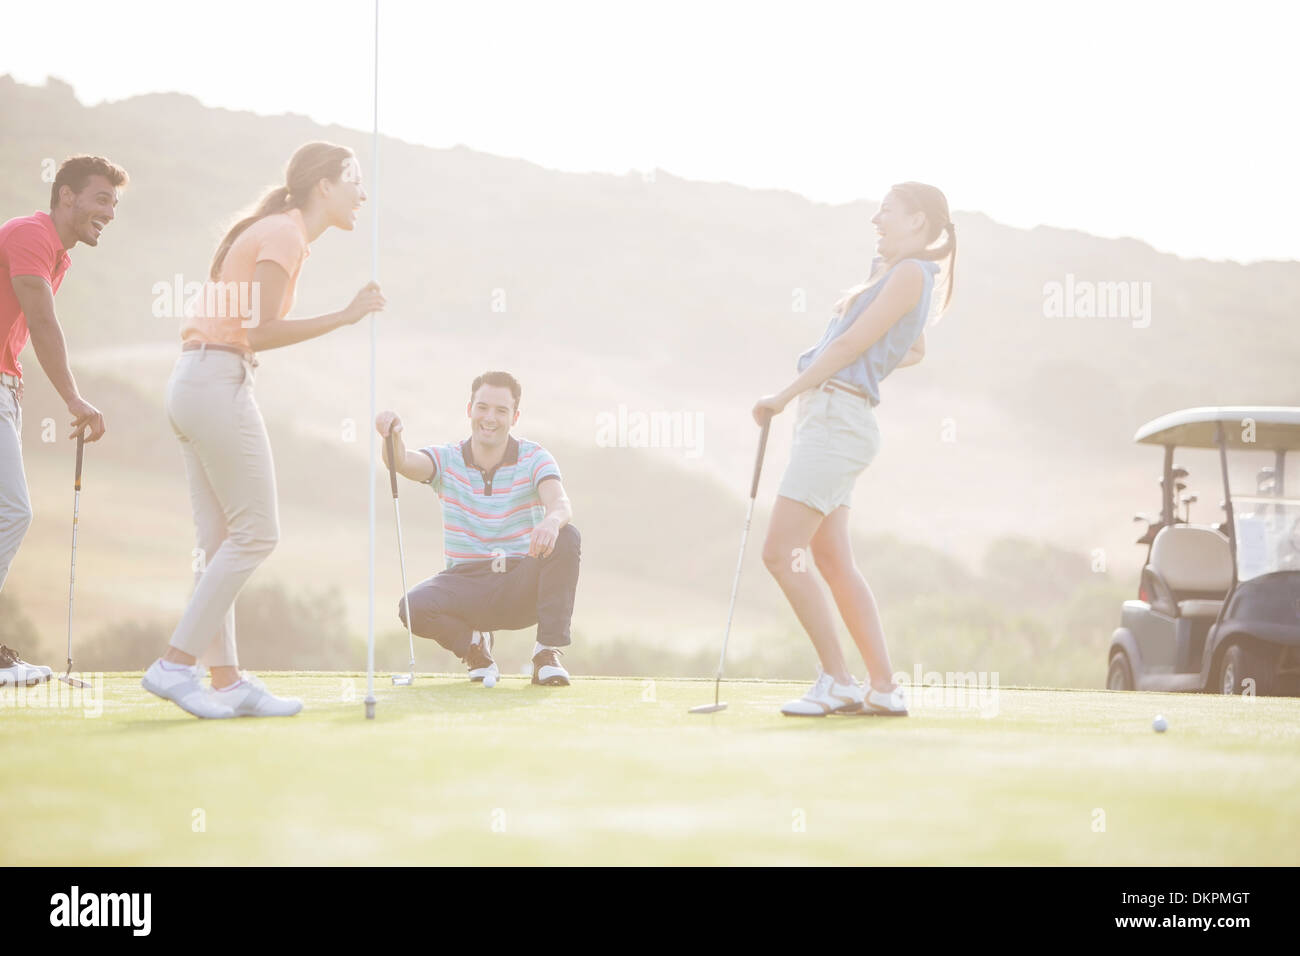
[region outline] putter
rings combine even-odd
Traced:
[[[394,686],[409,686],[413,683],[415,662],[414,654],[413,635],[410,622],[409,601],[406,579],[398,497],[398,489],[392,433],[391,427],[386,439],[389,465],[390,480],[396,524],[403,593],[404,615],[407,625],[410,656],[408,671],[406,674],[394,674],[391,679]]]
[[[751,522],[772,415],[768,415],[763,422],[751,486],[751,493],[740,547],[740,551],[731,593],[730,606],[717,671],[715,677],[715,703],[690,708],[689,713],[698,714],[716,713],[727,708],[728,703],[719,701],[720,689],[730,629],[732,622],[747,539]]]
[[[69,604],[66,671],[59,679],[72,687],[85,688],[91,686],[87,683],[71,676],[72,662],[71,652],[75,577],[75,562],[79,513],[79,504],[84,444],[84,430],[78,433],[74,487],[74,510],[72,528],[72,540],[69,594]]]

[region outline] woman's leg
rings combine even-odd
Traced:
[[[792,499],[777,496],[763,550],[763,561],[782,589],[816,649],[823,670],[841,684],[849,683],[850,679],[841,650],[831,609],[820,586],[808,569],[796,569],[796,551],[807,553],[811,540],[824,518],[820,512]]]
[[[212,554],[205,555],[207,563],[171,641],[172,649],[191,659],[202,655],[223,631],[237,595],[254,570],[268,557],[279,540],[278,512],[272,455],[263,420],[248,385],[231,389],[224,376],[228,371],[208,358],[210,368],[197,371],[173,392],[170,411],[193,455],[223,511],[228,535]],[[213,685],[219,689],[239,681],[233,646],[221,647],[213,658]],[[207,374],[213,379],[210,389],[203,384]]]
[[[215,554],[228,536],[225,512],[191,443],[178,433],[187,477],[196,532],[195,583],[196,588],[205,572],[208,559]],[[222,627],[199,657],[208,668],[215,686],[225,686],[239,679],[235,632],[234,608],[232,604],[223,619]],[[164,660],[193,666],[196,658],[169,645]]]
[[[812,538],[812,553],[820,574],[826,581],[841,615],[868,668],[872,688],[887,693],[897,686],[892,680],[892,667],[885,639],[883,627],[873,593],[855,563],[851,548],[848,525],[849,507],[843,506],[834,510],[821,524]]]

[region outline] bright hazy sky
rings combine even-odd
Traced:
[[[954,209],[977,210],[1017,227],[1044,223],[1109,236],[1134,236],[1178,255],[1242,260],[1300,258],[1300,186],[1297,182],[1297,32],[1300,4],[1279,2],[892,3],[753,2],[428,2],[381,0],[380,122],[383,133],[440,148],[457,144],[571,171],[663,170],[687,178],[791,189],[823,203],[880,197],[895,180],[920,179],[942,187]],[[89,104],[155,91],[189,92],[207,105],[275,114],[289,111],[366,130],[372,126],[373,4],[367,0],[221,0],[217,3],[137,2],[110,4],[63,0],[57,4],[14,3],[6,12],[0,71],[29,84],[60,76]]]

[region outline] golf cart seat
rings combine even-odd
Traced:
[[[1178,602],[1179,616],[1186,617],[1203,617],[1216,618],[1223,603],[1223,600],[1190,599]]]
[[[1216,617],[1232,581],[1233,573],[1231,552],[1228,538],[1216,528],[1177,523],[1161,529],[1153,541],[1149,565],[1152,574],[1164,588],[1157,587],[1157,593],[1167,590],[1166,609],[1180,616],[1201,617]]]

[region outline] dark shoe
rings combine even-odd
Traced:
[[[532,684],[558,686],[566,686],[570,684],[570,675],[560,662],[561,652],[556,648],[547,647],[532,658],[533,668]]]
[[[499,679],[499,669],[492,656],[493,634],[489,632],[482,632],[479,643],[471,645],[465,660],[471,682],[482,682],[489,674]]]

